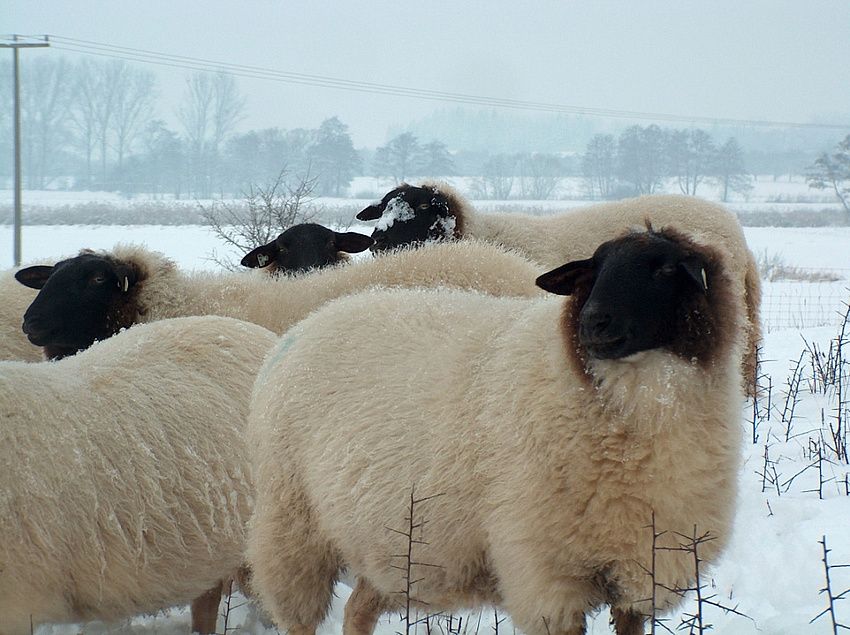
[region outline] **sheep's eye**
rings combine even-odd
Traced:
[[[93,283],[97,285],[101,285],[105,283],[106,281],[106,277],[102,275],[96,275],[91,279],[92,283]]]
[[[673,276],[676,273],[678,266],[674,263],[665,262],[656,264],[653,268],[653,277],[657,278]]]
[[[417,206],[416,210],[419,211],[427,211],[431,207],[430,203],[422,203]]]
[[[671,276],[676,273],[678,266],[674,263],[663,263],[656,271],[661,275],[667,276]]]

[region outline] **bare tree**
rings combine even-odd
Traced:
[[[435,140],[422,146],[422,170],[424,175],[433,176],[446,176],[454,174],[456,170],[454,162],[446,145],[439,141]]]
[[[85,158],[85,187],[89,190],[92,186],[94,153],[97,142],[99,129],[98,124],[99,118],[97,112],[101,103],[100,99],[103,95],[100,83],[100,76],[93,62],[85,58],[75,67],[74,90],[74,98],[71,106],[70,117],[77,134],[77,144]]]
[[[512,192],[516,177],[516,168],[519,158],[515,155],[501,154],[490,158],[484,163],[482,177],[473,183],[473,189],[478,197],[499,200],[507,200]]]
[[[45,57],[39,57],[28,62],[22,71],[21,105],[22,127],[26,132],[22,138],[22,160],[27,178],[27,186],[31,189],[42,189],[48,184],[50,175],[61,154],[61,150],[69,140],[66,130],[68,107],[71,91],[71,83],[69,79],[69,65],[66,58],[53,59]]]
[[[524,196],[534,200],[547,200],[552,196],[560,182],[563,171],[562,163],[556,155],[541,153],[534,153],[525,157],[521,163],[523,171],[522,187]]]
[[[125,154],[132,149],[133,144],[138,140],[153,116],[154,108],[156,77],[152,72],[130,66],[121,61],[113,70],[113,114],[110,124],[119,174],[122,170]]]
[[[324,120],[316,133],[315,143],[310,147],[309,153],[312,159],[312,167],[315,171],[318,181],[318,190],[321,195],[342,196],[349,186],[361,164],[361,159],[354,147],[347,125],[343,124],[336,116]]]
[[[593,136],[587,146],[586,151],[582,159],[582,174],[588,186],[591,198],[600,198],[604,200],[612,198],[616,188],[616,142],[614,136],[609,134],[598,134]]]
[[[183,102],[178,110],[178,117],[185,131],[191,161],[190,166],[194,179],[194,192],[206,198],[211,194],[211,181],[217,170],[223,143],[234,130],[236,125],[242,118],[246,100],[238,92],[234,77],[221,73],[213,75],[205,73],[196,73],[187,78],[187,88]]]
[[[401,183],[416,170],[421,167],[422,149],[415,135],[408,132],[396,136],[385,145],[376,149],[374,164],[379,176],[392,176],[396,183]]]
[[[715,167],[717,151],[710,134],[700,129],[676,130],[667,133],[668,153],[672,175],[677,177],[678,184],[681,192],[687,195],[696,195],[699,185],[715,172]]]
[[[239,93],[235,78],[221,72],[212,77],[212,90],[213,94],[212,113],[212,141],[211,146],[215,156],[219,154],[223,143],[228,136],[232,134],[239,122],[243,119],[247,98]]]
[[[10,177],[13,171],[12,162],[12,150],[13,100],[12,69],[11,60],[5,55],[0,60],[0,177]]]
[[[714,173],[715,177],[723,189],[722,201],[727,202],[730,191],[738,192],[745,194],[753,189],[750,175],[747,174],[742,151],[735,137],[731,137],[718,149]]]
[[[313,193],[316,183],[315,179],[306,178],[293,185],[287,183],[287,172],[284,168],[269,186],[252,185],[244,195],[244,204],[233,204],[222,201],[215,202],[209,207],[201,206],[202,215],[214,232],[224,243],[242,253],[247,253],[259,246],[269,243],[286,229],[298,223],[305,222],[318,216],[323,210],[315,205]],[[227,257],[214,253],[210,256],[212,261],[229,270],[236,270],[238,266]]]
[[[651,125],[645,128],[638,126],[633,126],[625,130],[618,139],[618,175],[620,180],[632,184],[635,195],[650,194],[656,191],[667,173],[666,140],[666,133],[656,125]]]
[[[810,188],[821,189],[832,189],[850,218],[850,134],[837,144],[837,152],[830,154],[825,152],[807,169],[806,178]]]

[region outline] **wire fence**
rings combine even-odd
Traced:
[[[850,302],[850,270],[831,269],[833,270],[811,270],[813,279],[826,274],[838,280],[821,281],[797,280],[763,281],[763,294],[761,308],[761,315],[764,333],[782,329],[797,329],[841,324]]]

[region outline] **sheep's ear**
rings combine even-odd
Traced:
[[[596,270],[592,259],[578,261],[570,262],[540,276],[536,279],[536,285],[548,292],[559,295],[571,295],[575,290],[579,281],[588,276],[592,276]]]
[[[335,233],[335,246],[337,250],[349,253],[358,253],[366,250],[374,244],[374,239],[369,236],[355,232],[348,232],[346,233]]]
[[[363,221],[379,220],[383,214],[384,209],[382,203],[378,203],[369,206],[365,208],[355,216],[357,219]]]
[[[241,259],[241,265],[252,268],[261,268],[268,265],[277,259],[280,253],[280,249],[275,241],[256,248]]]
[[[37,265],[18,270],[14,275],[15,279],[24,286],[34,289],[42,289],[53,272],[55,267],[44,265]]]
[[[707,294],[708,283],[706,273],[706,267],[704,262],[700,257],[693,256],[683,260],[680,264],[704,295]]]

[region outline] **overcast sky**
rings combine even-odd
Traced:
[[[110,0],[104,1],[0,0],[0,33],[44,34],[148,51],[357,82],[583,108],[678,115],[690,117],[850,124],[850,0],[683,0],[599,1],[431,0],[425,4],[380,0],[227,1],[223,0]],[[317,127],[326,117],[337,116],[349,126],[356,146],[384,144],[388,128],[458,104],[238,77],[238,85],[249,101],[243,129]],[[146,64],[162,77],[161,90],[174,98],[181,94],[188,71]],[[23,51],[20,56],[75,54],[57,40],[53,49]],[[173,121],[173,106],[163,106],[163,116]]]

